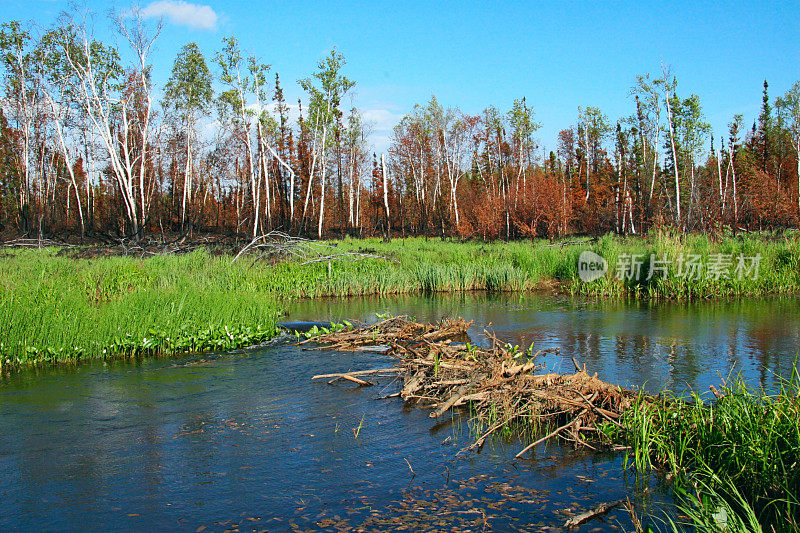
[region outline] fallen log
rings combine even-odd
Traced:
[[[580,417],[584,415],[589,409],[584,409],[573,419],[568,423],[560,427],[543,437],[530,444],[518,453],[516,454],[515,458],[520,458],[527,452],[542,442],[543,442],[558,434],[565,429],[570,427],[575,424],[580,422]]]

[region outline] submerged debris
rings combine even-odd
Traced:
[[[504,428],[518,433],[545,434],[517,454],[522,456],[537,444],[555,436],[592,449],[592,443],[603,443],[600,427],[604,421],[619,426],[619,416],[633,405],[637,393],[603,381],[575,362],[576,372],[572,374],[543,373],[544,366],[536,362],[538,356],[558,349],[541,350],[535,353],[501,343],[492,333],[485,332],[492,348],[475,346],[468,342],[467,330],[472,323],[461,319],[446,319],[437,325],[417,323],[404,316],[390,318],[373,325],[358,325],[346,330],[320,335],[299,344],[318,343],[322,348],[340,350],[360,350],[373,346],[388,347],[388,353],[398,356],[399,362],[396,368],[314,376],[314,379],[333,378],[330,382],[343,379],[362,385],[372,385],[362,378],[369,374],[395,374],[402,378],[403,387],[399,394],[406,401],[431,410],[431,418],[439,418],[451,409],[461,406],[468,406],[475,419],[484,429],[468,450],[479,450],[490,435]]]

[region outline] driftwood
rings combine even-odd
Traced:
[[[380,369],[366,370],[343,373],[332,373],[312,376],[312,380],[321,379],[328,379],[332,378],[328,383],[330,384],[340,379],[342,379],[356,383],[363,386],[371,386],[374,384],[356,376],[361,376],[379,374],[390,374],[399,372],[399,368],[390,368],[386,369]]]
[[[573,358],[575,374],[543,373],[544,368],[537,360],[542,354],[557,352],[555,348],[537,351],[522,351],[504,344],[491,333],[485,332],[490,348],[479,347],[460,341],[468,341],[467,331],[471,324],[463,319],[445,320],[438,324],[421,324],[402,316],[388,319],[373,325],[359,325],[349,329],[319,336],[299,343],[312,349],[363,350],[377,346],[388,347],[388,353],[398,358],[397,368],[317,375],[314,379],[346,379],[362,385],[360,377],[372,374],[395,374],[403,380],[399,395],[408,403],[431,409],[430,418],[440,418],[451,410],[468,405],[480,432],[476,441],[462,451],[480,450],[487,438],[501,429],[509,429],[519,434],[545,434],[516,454],[521,457],[538,444],[555,437],[590,447],[589,440],[601,440],[600,424],[608,422],[620,426],[619,418],[633,403],[636,393],[600,380],[596,373],[592,375]]]
[[[378,369],[357,371],[342,373],[324,374],[312,376],[312,380],[317,379],[324,379],[336,377],[340,377],[343,375],[355,376],[359,376],[377,374],[387,374],[396,373],[401,370],[397,368],[385,368],[383,369]]]
[[[467,386],[462,386],[454,392],[452,396],[438,407],[435,411],[430,414],[430,417],[435,418],[439,417],[452,407],[464,397],[469,389]]]
[[[339,379],[347,380],[358,384],[364,386],[371,386],[374,384],[372,383],[353,376],[349,374],[332,374],[329,376],[334,378],[328,382],[330,384],[334,382]]]
[[[588,520],[597,516],[603,515],[615,507],[624,503],[626,500],[622,499],[616,501],[604,503],[568,519],[563,526],[566,528],[573,528]]]

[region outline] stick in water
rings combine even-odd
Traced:
[[[564,525],[565,528],[572,528],[592,518],[606,513],[613,508],[625,502],[625,500],[616,500],[618,501],[609,502],[601,504],[589,510],[575,516],[566,521]]]
[[[561,432],[563,430],[568,428],[577,422],[589,409],[583,409],[573,420],[566,424],[560,427],[544,437],[527,446],[514,457],[519,458],[527,452],[538,444],[545,441]]]

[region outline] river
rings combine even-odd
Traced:
[[[670,505],[669,490],[655,477],[641,478],[622,468],[622,454],[577,451],[554,442],[539,445],[530,459],[514,461],[520,442],[495,439],[479,454],[458,454],[471,438],[466,417],[454,416],[436,426],[425,411],[405,408],[399,399],[377,399],[398,389],[388,380],[372,388],[311,382],[312,374],[383,367],[392,364],[387,355],[302,350],[278,340],[268,345],[229,354],[94,364],[17,374],[4,379],[0,392],[0,530],[124,530],[239,531],[440,529],[445,530],[535,530],[560,527],[570,514],[610,500],[630,497],[641,514],[660,516]],[[343,300],[306,300],[291,304],[288,320],[376,320],[375,313],[410,314],[423,321],[458,315],[475,321],[469,335],[478,343],[486,326],[511,343],[540,348],[559,346],[562,351],[541,361],[551,370],[571,371],[573,356],[607,381],[650,390],[702,391],[737,371],[755,386],[775,389],[780,375],[790,375],[800,347],[800,301],[792,299],[684,304],[590,301],[544,295],[466,295],[371,297]],[[627,511],[618,508],[601,519],[589,521],[578,531],[607,531],[631,528]]]

